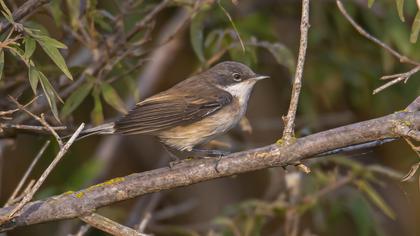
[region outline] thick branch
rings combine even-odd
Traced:
[[[171,169],[167,167],[114,179],[73,193],[67,193],[49,198],[45,200],[28,203],[22,210],[20,215],[13,220],[0,226],[0,231],[6,231],[21,226],[71,218],[92,213],[97,209],[114,203],[150,193],[186,186],[208,180],[276,166],[284,166],[306,158],[314,157],[318,154],[343,147],[388,138],[394,138],[400,136],[393,131],[399,126],[405,125],[418,130],[420,126],[420,113],[417,108],[415,112],[399,112],[379,118],[349,125],[303,137],[298,139],[290,145],[279,145],[275,144],[247,151],[232,154],[221,159],[218,165],[218,171],[215,170],[216,159],[210,159],[194,160],[177,165]],[[0,217],[10,214],[13,207],[0,208]]]

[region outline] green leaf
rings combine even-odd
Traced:
[[[190,28],[190,39],[192,46],[193,49],[195,53],[201,62],[205,62],[204,51],[203,43],[204,39],[204,24],[205,16],[204,12],[200,12],[194,16],[191,23]]]
[[[25,36],[24,40],[25,44],[25,48],[24,57],[28,60],[32,55],[36,48],[36,43],[34,39],[30,37],[26,36]]]
[[[81,0],[66,0],[69,18],[70,18],[70,22],[72,29],[76,31],[80,26],[80,16],[81,4]]]
[[[38,71],[39,79],[40,82],[43,89],[44,93],[45,94],[50,107],[53,114],[55,118],[59,121],[58,111],[56,103],[56,98],[60,100],[62,103],[62,101],[58,94],[53,87],[46,77],[42,72]]]
[[[57,40],[46,35],[40,34],[38,35],[34,35],[34,36],[38,41],[42,41],[46,44],[48,44],[56,48],[65,49],[67,49],[67,46],[61,42]]]
[[[390,218],[393,219],[396,217],[394,212],[393,211],[381,197],[366,181],[362,181],[360,180],[356,182],[357,185],[361,190],[365,192],[370,199],[378,208],[382,210],[382,212]]]
[[[234,235],[240,235],[240,231],[236,223],[231,219],[227,217],[218,217],[214,219],[212,223],[219,226],[225,227],[230,232]]]
[[[66,189],[77,189],[82,188],[85,184],[87,179],[93,179],[99,174],[101,170],[103,170],[105,162],[102,159],[98,158],[91,158],[85,162],[80,165],[77,169],[73,171],[68,179],[69,180],[65,180],[66,185]]]
[[[134,81],[134,79],[130,76],[124,76],[126,77],[122,80],[124,81],[127,88],[130,92],[132,95],[134,100],[137,101],[140,99],[140,92],[137,85]]]
[[[37,41],[41,46],[45,52],[51,59],[60,69],[70,80],[74,80],[66,64],[64,59],[57,48],[58,44],[52,40],[45,40],[45,38],[41,39],[37,37],[36,39]]]
[[[376,0],[368,0],[368,7],[371,8],[375,1]]]
[[[33,66],[30,66],[29,68],[28,75],[29,81],[32,89],[35,95],[36,93],[37,95],[37,87],[39,80],[39,73],[37,69]]]
[[[84,100],[90,92],[93,86],[94,82],[93,80],[88,80],[87,82],[83,84],[71,94],[65,102],[63,107],[61,111],[61,118],[65,118],[73,112]]]
[[[94,107],[91,113],[91,119],[93,123],[93,124],[97,125],[103,123],[104,120],[102,103],[101,100],[100,95],[100,91],[99,87],[96,87],[93,89],[92,96],[94,100]]]
[[[1,48],[0,51],[0,80],[1,80],[3,76],[4,62],[4,52]]]
[[[420,31],[420,11],[417,11],[417,13],[413,22],[411,31],[410,40],[411,43],[416,43],[418,38],[418,35]]]
[[[351,196],[350,195],[348,204],[346,204],[349,212],[352,216],[352,218],[356,226],[357,231],[357,235],[362,236],[367,236],[372,235],[372,233],[374,229],[374,225],[370,220],[372,216],[370,211],[371,207],[369,206],[369,202],[360,194],[355,194],[355,196]]]
[[[2,10],[2,12],[6,19],[10,22],[14,22],[12,13],[5,3],[4,2],[3,0],[0,0],[0,4],[4,10],[3,12]]]
[[[402,22],[406,21],[405,20],[404,15],[404,0],[396,0],[396,5],[398,13],[399,16]]]
[[[101,85],[101,89],[102,95],[106,103],[108,104],[118,111],[125,114],[127,113],[124,102],[122,100],[119,96],[115,89],[110,85],[106,83],[104,83]]]
[[[295,60],[293,55],[291,51],[284,45],[280,43],[272,43],[264,41],[259,43],[259,45],[267,49],[272,55],[275,59],[277,63],[286,67],[289,69],[290,73],[293,73],[295,69]]]
[[[63,10],[62,12],[60,5],[61,7],[61,0],[52,0],[50,4],[48,4],[49,6],[50,11],[56,25],[59,26],[61,25],[63,17]]]

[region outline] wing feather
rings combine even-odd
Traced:
[[[182,91],[176,90],[176,94],[173,89],[151,97],[137,104],[134,109],[129,112],[126,116],[117,121],[115,127],[117,133],[128,134],[141,134],[152,133],[167,129],[181,125],[186,125],[204,118],[207,116],[216,112],[232,101],[232,95],[225,91],[215,87],[208,86],[204,89],[198,89],[200,94],[194,95],[195,91],[191,91],[191,85]]]

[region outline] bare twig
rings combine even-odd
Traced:
[[[61,149],[63,147],[63,143],[60,137],[57,133],[46,121],[42,113],[40,117],[34,114],[27,109],[22,105],[14,98],[10,96],[8,97],[15,103],[18,108],[26,113],[32,117],[40,123],[47,129],[48,129],[53,136],[54,136],[58,143]]]
[[[292,94],[289,109],[286,117],[284,117],[285,127],[283,133],[283,139],[287,145],[294,137],[294,123],[300,94],[302,83],[302,78],[304,65],[305,61],[307,44],[308,31],[310,26],[309,21],[309,0],[302,0],[302,12],[300,29],[301,33],[300,40],[299,52],[296,70],[293,83]]]
[[[374,94],[378,93],[387,88],[393,85],[402,81],[404,81],[405,84],[411,76],[416,73],[420,70],[420,66],[417,66],[405,73],[403,73],[392,75],[385,76],[381,77],[381,80],[394,79],[379,87],[373,91],[373,95]]]
[[[406,56],[401,54],[380,40],[370,34],[362,28],[359,24],[354,21],[345,8],[340,0],[336,0],[336,3],[340,11],[343,15],[359,33],[363,36],[380,46],[397,58],[398,58],[401,63],[406,63],[411,64],[416,66],[420,66],[420,63],[414,60],[409,58]]]
[[[191,210],[196,207],[199,203],[196,199],[187,199],[187,200],[175,205],[169,206],[166,207],[160,210],[155,212],[153,215],[153,220],[156,221],[161,220],[165,220],[185,213]]]
[[[39,133],[46,134],[50,134],[50,131],[47,127],[43,126],[26,125],[22,124],[21,124],[0,123],[0,137],[10,137],[17,134],[18,133],[35,133],[35,134]],[[56,131],[60,131],[67,130],[67,126],[51,126],[52,129]]]
[[[81,216],[80,219],[82,220],[93,227],[94,227],[108,233],[112,235],[123,236],[146,236],[146,234],[143,234],[135,230],[128,227],[122,225],[114,221],[102,216],[95,213],[93,213],[85,216]]]
[[[135,227],[133,228],[136,228],[138,232],[143,233],[144,233],[145,230],[152,217],[152,213],[158,205],[163,196],[162,193],[155,193],[155,194],[151,196],[150,200],[144,210],[144,213],[142,214],[142,218],[139,224]]]
[[[20,203],[16,205],[5,220],[9,220],[14,217],[15,214],[19,211],[30,201],[52,171],[64,155],[65,154],[83,129],[84,127],[84,123],[82,123],[76,131],[71,137],[68,141],[60,150],[54,159],[34,185],[31,189],[31,191],[27,194],[25,196]],[[2,221],[1,217],[0,219],[0,223]]]
[[[0,117],[3,116],[11,115],[17,111],[21,110],[18,108],[15,109],[13,109],[5,111],[0,111]],[[34,98],[24,105],[22,106],[25,108],[31,104],[35,101],[37,100],[38,96],[35,96]]]
[[[48,141],[46,141],[36,156],[33,160],[28,168],[20,181],[12,194],[9,198],[5,205],[5,206],[9,206],[12,202],[15,202],[15,199],[17,195],[20,191],[24,184],[27,180],[33,169],[36,164],[42,156],[44,152],[50,143],[49,139]]]
[[[313,194],[306,196],[303,200],[304,203],[310,203],[315,201],[325,195],[337,189],[346,185],[352,181],[354,180],[355,176],[351,174],[348,174],[348,175],[344,177],[339,179],[340,180],[335,181],[323,188],[319,191]]]
[[[13,19],[15,22],[19,22],[23,20],[24,18],[28,17],[34,13],[35,13],[37,9],[48,3],[51,0],[28,0],[21,6],[15,11],[13,13]],[[0,33],[1,33],[9,29],[12,25],[11,23],[7,22],[1,22],[0,25]]]
[[[418,162],[412,165],[409,171],[401,180],[402,182],[410,180],[415,174],[419,168],[420,166],[420,161],[418,161]],[[417,154],[418,158],[420,158],[420,147],[415,146],[408,138],[404,137],[405,140],[409,145],[413,151]]]

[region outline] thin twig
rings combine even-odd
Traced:
[[[10,212],[8,221],[10,219],[19,211],[30,201],[52,171],[56,166],[58,163],[67,152],[69,148],[73,143],[83,129],[85,124],[83,122],[76,131],[71,137],[68,141],[60,150],[54,159],[47,168],[31,189],[31,190],[14,209]]]
[[[283,133],[283,139],[286,143],[290,143],[294,136],[294,123],[300,94],[302,83],[302,79],[303,71],[306,55],[308,32],[310,26],[309,21],[309,0],[302,0],[302,12],[300,30],[301,31],[300,42],[298,59],[293,83],[292,94],[289,109],[286,117],[284,117],[285,127]]]
[[[380,40],[370,34],[362,28],[359,24],[354,21],[345,8],[340,0],[336,0],[336,3],[340,11],[343,15],[359,33],[363,36],[380,46],[386,50],[394,56],[398,58],[401,63],[406,63],[411,64],[416,66],[420,66],[420,63],[414,60],[409,58],[406,56],[401,54]]]
[[[13,13],[13,20],[16,22],[20,22],[34,13],[41,7],[49,2],[51,0],[28,0],[23,4],[15,11]],[[0,22],[0,33],[2,33],[10,28],[13,25],[9,22]]]
[[[48,141],[46,141],[33,160],[30,165],[21,179],[19,183],[10,197],[6,203],[5,206],[9,206],[15,199],[17,195],[20,191],[26,181],[31,173],[34,167],[39,160],[42,156],[47,147],[48,147],[50,143],[49,139]]]
[[[18,132],[13,132],[15,131],[33,133],[43,133],[50,134],[49,129],[44,126],[36,126],[32,125],[16,124],[4,123],[0,123],[0,136],[2,136],[4,132],[5,133],[9,133],[5,130],[12,130],[13,134],[6,134],[6,136],[10,136]],[[52,126],[50,127],[56,131],[68,130],[66,126]]]
[[[10,205],[16,204],[16,203],[21,201],[24,197],[25,196],[30,192],[36,181],[33,179],[31,179],[23,191],[20,195],[14,198]]]
[[[50,131],[50,133],[54,136],[58,143],[61,149],[63,147],[63,143],[60,137],[57,133],[46,121],[42,113],[40,117],[34,114],[27,109],[22,105],[14,98],[10,96],[9,97],[18,107],[18,108],[34,118],[46,128]]]
[[[387,88],[393,85],[402,81],[404,81],[405,84],[411,76],[416,73],[420,70],[420,66],[417,66],[405,73],[402,73],[393,75],[389,75],[381,77],[381,80],[391,79],[394,78],[394,79],[383,85],[374,90],[373,93],[374,94],[378,93]]]
[[[354,180],[355,176],[351,174],[350,174],[346,176],[345,177],[333,182],[325,187],[323,188],[319,191],[310,195],[309,195],[302,199],[304,203],[310,203],[315,201],[325,195],[341,187],[346,185],[352,181]]]
[[[113,235],[124,236],[148,236],[145,234],[143,234],[135,230],[120,224],[116,222],[98,214],[94,213],[86,216],[81,216],[80,219],[84,221],[86,223],[96,228]]]
[[[149,202],[148,203],[144,210],[144,213],[142,214],[142,218],[139,224],[135,227],[133,228],[136,228],[138,232],[143,233],[144,233],[145,230],[148,224],[152,218],[152,213],[158,205],[163,196],[163,194],[161,193],[157,193],[153,195],[152,195]]]
[[[15,109],[13,109],[5,111],[0,111],[0,116],[4,116],[11,115],[17,111],[21,110],[18,108]],[[31,104],[35,101],[36,101],[39,96],[35,96],[33,99],[24,105],[22,106],[25,108]]]

